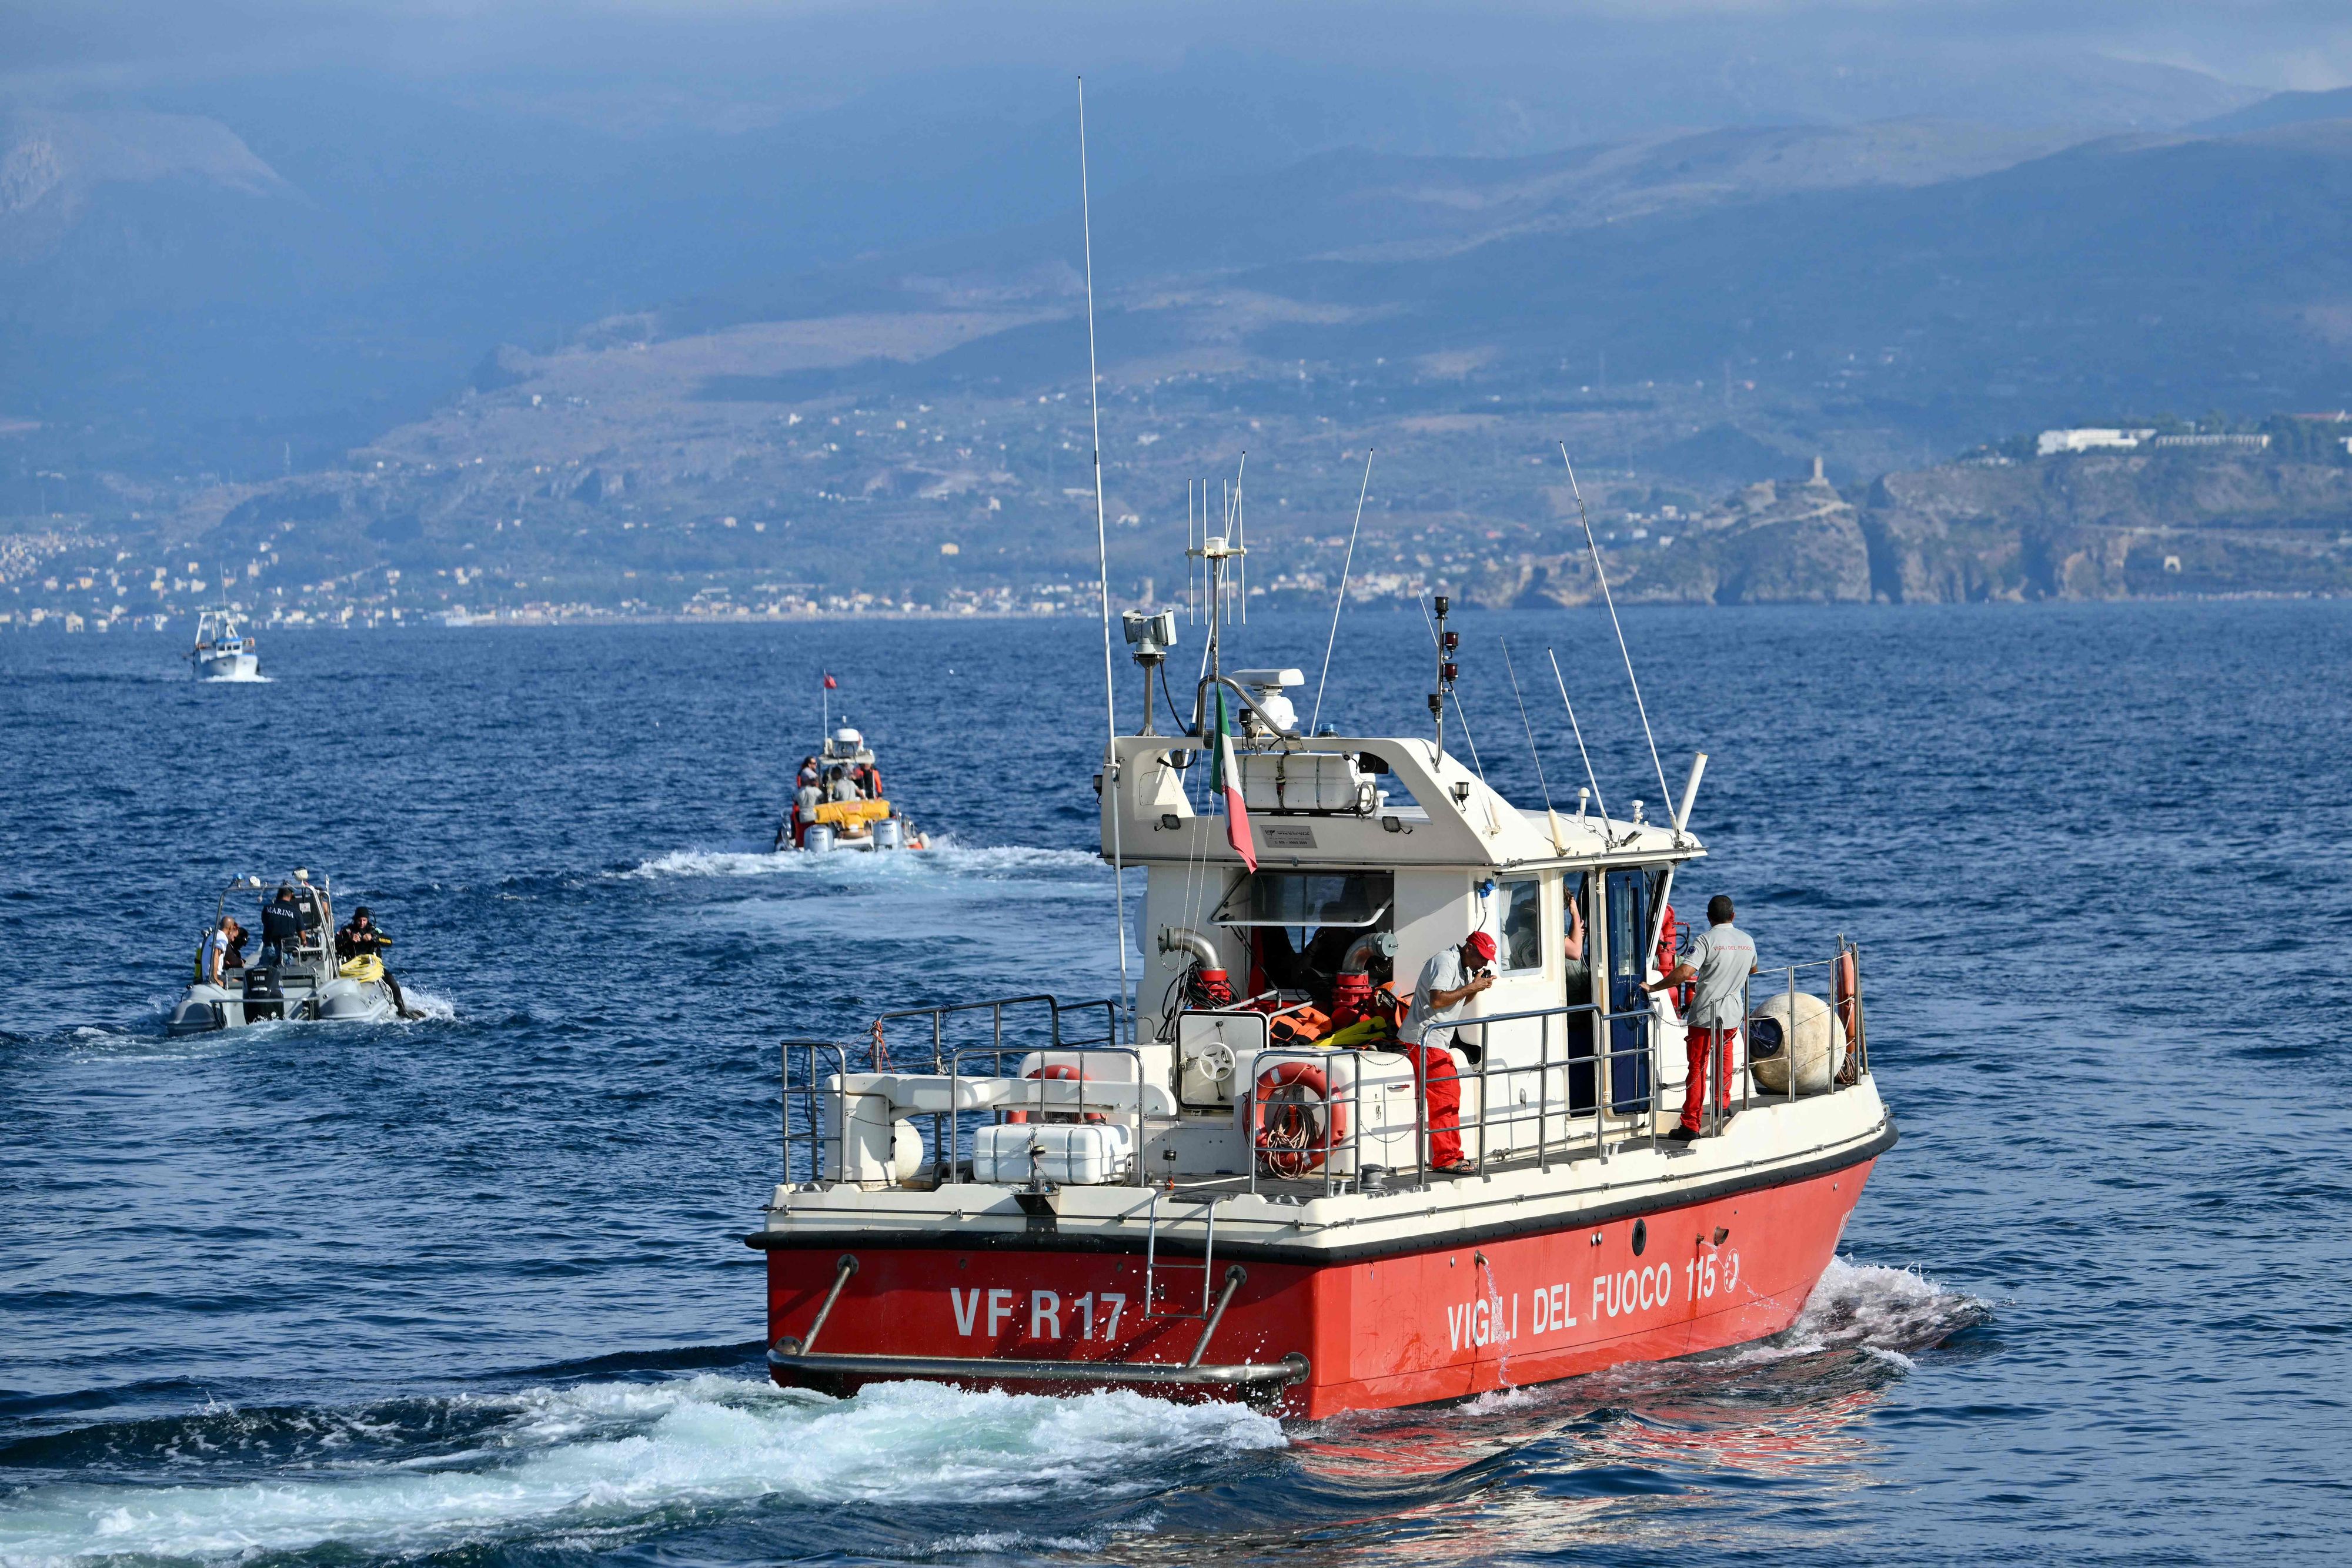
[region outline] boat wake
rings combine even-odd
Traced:
[[[403,995],[411,1012],[419,1016],[402,1021],[412,1022],[448,1021],[457,1018],[457,1009],[453,1001],[419,986],[403,981]],[[400,977],[395,972],[394,978]]]
[[[1015,846],[962,847],[940,835],[926,851],[842,852],[825,855],[748,849],[677,851],[646,861],[617,875],[644,880],[676,878],[824,877],[835,883],[944,876],[998,878],[1055,872],[1091,871],[1102,867],[1100,857],[1089,852]]]
[[[1181,1480],[1192,1465],[1286,1444],[1277,1422],[1234,1405],[1182,1406],[1119,1391],[1067,1397],[963,1392],[924,1385],[878,1385],[845,1401],[708,1372],[664,1383],[601,1382],[502,1395],[402,1400],[350,1409],[205,1409],[187,1416],[97,1427],[19,1441],[0,1450],[15,1473],[147,1472],[132,1481],[34,1480],[0,1501],[0,1562],[220,1561],[331,1547],[341,1556],[403,1557],[528,1542],[607,1547],[690,1523],[719,1523],[756,1508],[880,1503],[949,1509],[1139,1497]]]
[[[272,684],[270,676],[257,672],[249,674],[200,675],[194,677],[195,684],[211,685],[247,684]]]
[[[1912,1356],[1991,1318],[1990,1305],[1975,1297],[1943,1289],[1916,1271],[1853,1261],[1833,1257],[1796,1321],[1778,1336],[1730,1352],[1724,1360],[1730,1364],[1751,1364],[1830,1352],[1857,1350],[1873,1354],[1907,1369]]]

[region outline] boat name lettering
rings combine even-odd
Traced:
[[[1553,1330],[1576,1327],[1579,1322],[1573,1312],[1574,1294],[1571,1283],[1564,1281],[1532,1291],[1531,1333],[1540,1334]]]
[[[1065,1302],[1060,1291],[1034,1290],[1027,1292],[1027,1337],[1031,1339],[1112,1339],[1117,1335],[1129,1297],[1119,1292],[1087,1292],[1066,1303],[1075,1333],[1066,1337],[1063,1329]],[[1021,1291],[1006,1288],[950,1288],[950,1294],[958,1335],[969,1338],[980,1333],[992,1339],[1003,1336],[1008,1320],[1017,1323],[1022,1315]],[[981,1327],[983,1300],[986,1307],[984,1330]]]
[[[1687,1291],[1697,1300],[1709,1299],[1717,1291],[1719,1280],[1721,1289],[1727,1291],[1736,1284],[1740,1270],[1739,1257],[1736,1251],[1726,1250],[1708,1254],[1685,1263],[1685,1270]]]
[[[1491,1343],[1507,1343],[1517,1337],[1518,1311],[1516,1295],[1511,1301],[1507,1324],[1500,1300],[1491,1297],[1476,1299],[1446,1310],[1453,1348],[1457,1352],[1465,1345],[1484,1346]]]
[[[1650,1267],[1625,1270],[1621,1274],[1604,1274],[1594,1279],[1592,1292],[1592,1316],[1612,1318],[1664,1306],[1672,1299],[1672,1265],[1663,1263]]]

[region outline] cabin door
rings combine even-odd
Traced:
[[[1652,1012],[1645,989],[1647,935],[1650,929],[1651,887],[1648,873],[1641,869],[1608,872],[1605,883],[1608,982],[1607,998],[1612,1013],[1638,1015],[1617,1019],[1609,1025],[1611,1110],[1619,1113],[1643,1113],[1650,1109],[1652,1066]]]

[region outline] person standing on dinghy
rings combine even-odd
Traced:
[[[393,940],[373,924],[371,909],[364,905],[355,906],[351,920],[335,933],[335,947],[338,959],[347,966],[363,959],[374,959],[378,977],[389,990],[398,1015],[405,1019],[420,1016],[408,1009],[399,984],[382,963],[382,951],[390,946]]]

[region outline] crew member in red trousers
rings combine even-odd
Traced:
[[[1498,948],[1494,936],[1484,930],[1472,933],[1458,947],[1441,950],[1425,964],[1414,989],[1412,1007],[1398,1050],[1411,1058],[1423,1087],[1428,1113],[1429,1156],[1432,1166],[1442,1171],[1467,1169],[1459,1135],[1459,1088],[1457,1071],[1448,1047],[1456,1043],[1454,1027],[1468,999],[1488,989],[1494,981],[1491,967]]]
[[[1707,1080],[1712,1071],[1717,1113],[1728,1113],[1732,1052],[1743,1018],[1745,981],[1758,967],[1753,940],[1734,925],[1734,906],[1728,895],[1717,894],[1708,902],[1709,929],[1696,939],[1689,953],[1665,975],[1644,988],[1651,993],[1694,982],[1694,998],[1685,1015],[1688,1077],[1680,1124],[1668,1136],[1686,1142],[1702,1134]]]

